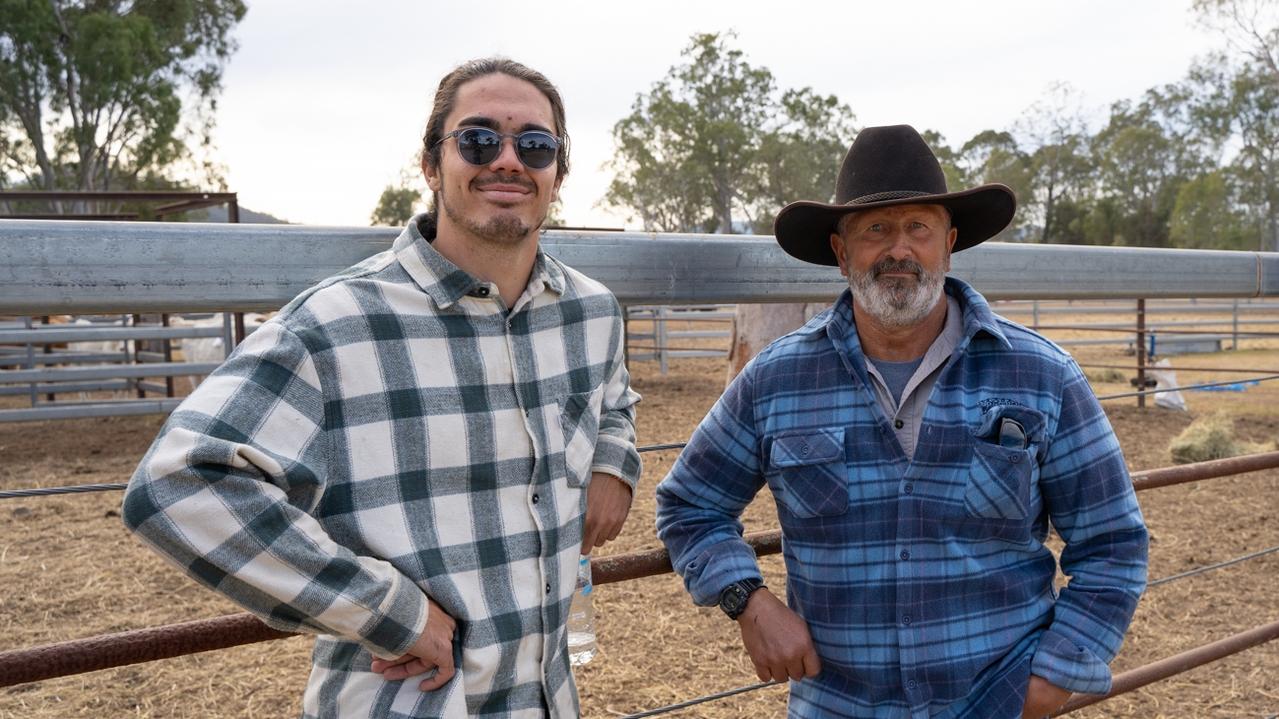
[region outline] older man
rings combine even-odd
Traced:
[[[779,213],[774,231],[783,250],[804,261],[839,267],[851,286],[826,312],[770,345],[744,369],[707,416],[658,490],[658,530],[696,603],[719,606],[740,625],[741,637],[761,679],[791,680],[791,717],[1040,717],[1059,707],[1072,692],[1103,693],[1111,686],[1108,665],[1120,645],[1145,581],[1147,535],[1116,438],[1080,369],[1066,353],[1041,336],[993,314],[983,297],[964,282],[946,277],[951,253],[972,247],[999,232],[1013,217],[1016,198],[1001,184],[948,193],[939,163],[918,133],[908,126],[865,128],[853,143],[839,175],[835,204],[795,202]],[[774,495],[782,528],[788,607],[764,586],[753,553],[741,539],[740,513],[765,484]],[[1059,592],[1053,587],[1057,563],[1044,543],[1050,523],[1065,541],[1060,567],[1071,579]]]
[[[563,105],[557,91],[543,75],[507,59],[465,63],[441,80],[427,128],[421,162],[436,209],[412,219],[390,249],[304,292],[250,338],[176,410],[132,479],[124,504],[124,520],[138,535],[197,579],[251,610],[273,627],[319,633],[302,711],[306,717],[575,717],[578,713],[564,631],[580,553],[617,536],[641,468],[634,444],[634,394],[624,367],[621,309],[606,288],[541,252],[537,233],[569,167]]]

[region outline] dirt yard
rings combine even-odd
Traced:
[[[0,501],[0,651],[235,612],[236,608],[184,578],[129,537],[118,519],[119,492]],[[757,682],[734,627],[717,610],[693,608],[676,576],[667,575],[599,587],[596,594],[600,653],[578,674],[585,717],[617,717]],[[309,663],[310,640],[299,637],[200,655],[0,689],[0,718],[57,717],[296,717]],[[1152,580],[1279,545],[1279,469],[1143,492],[1139,496],[1152,536]],[[1279,553],[1149,589],[1114,669],[1119,673],[1279,618]],[[125,481],[162,422],[156,417],[0,425],[0,489]],[[1279,642],[1273,642],[1071,715],[1081,717],[1271,717],[1279,712]],[[1233,414],[1239,438],[1259,442],[1279,439],[1279,381],[1236,392],[1186,392],[1189,413],[1150,407],[1140,411],[1131,397],[1104,402],[1133,471],[1170,465],[1167,443],[1196,417],[1222,408]],[[640,415],[641,445],[684,441],[722,388],[726,364],[722,359],[675,359],[664,377],[653,362],[632,364],[635,387],[645,396]],[[643,484],[624,534],[603,555],[655,548],[653,489],[677,455],[676,450],[646,453]],[[717,719],[784,716],[786,689],[780,685],[669,714]],[[1173,358],[1174,366],[1279,370],[1279,342],[1248,342],[1241,351]],[[747,532],[776,527],[772,501],[762,495],[746,516]],[[1113,350],[1096,349],[1076,355],[1085,363],[1132,365],[1133,359]],[[762,561],[770,586],[784,587],[784,571],[777,556]],[[1181,384],[1248,376],[1179,371]],[[1129,391],[1127,371],[1121,379],[1094,384],[1099,395]]]

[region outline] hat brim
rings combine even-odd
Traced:
[[[1007,186],[995,183],[960,192],[899,198],[865,203],[837,205],[807,201],[793,202],[782,209],[774,222],[774,235],[780,246],[791,256],[809,263],[836,266],[839,262],[830,247],[830,238],[840,218],[850,213],[882,207],[909,204],[939,204],[950,209],[952,226],[957,229],[957,238],[952,253],[968,249],[994,236],[1007,227],[1016,212],[1016,194]]]

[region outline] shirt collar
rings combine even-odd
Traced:
[[[485,296],[491,291],[489,283],[476,278],[458,267],[435,249],[431,244],[436,236],[435,219],[426,213],[412,217],[391,247],[396,259],[419,287],[442,309],[449,307],[467,295]],[[562,296],[566,286],[566,279],[562,268],[546,254],[539,245],[533,270],[525,293],[535,297],[544,287]]]

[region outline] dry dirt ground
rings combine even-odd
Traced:
[[[0,501],[0,651],[230,613],[236,608],[191,582],[145,550],[126,533],[118,517],[119,492]],[[585,717],[616,717],[756,682],[734,626],[716,610],[693,608],[676,577],[667,575],[598,587],[596,597],[600,653],[578,673]],[[0,717],[296,717],[311,641],[296,638],[0,689]],[[1279,545],[1279,469],[1141,492],[1139,498],[1152,535],[1151,578],[1159,578]],[[1278,619],[1279,553],[1155,587],[1144,596],[1128,640],[1113,667],[1118,673]],[[125,481],[161,424],[159,417],[0,425],[0,489]],[[1278,640],[1073,714],[1080,717],[1269,717],[1279,714],[1279,644]],[[1258,442],[1279,439],[1279,381],[1236,392],[1187,392],[1188,413],[1150,407],[1139,410],[1131,397],[1104,402],[1133,471],[1170,465],[1167,442],[1197,416],[1221,409],[1231,412],[1241,438]],[[684,441],[718,395],[727,365],[722,359],[674,359],[666,376],[651,362],[632,364],[635,387],[645,396],[640,413],[640,444]],[[643,483],[624,534],[600,555],[655,548],[652,490],[671,465],[677,451],[647,452]],[[773,687],[671,713],[673,717],[784,717],[786,687]],[[1247,342],[1244,350],[1173,359],[1176,366],[1279,370],[1279,341]],[[762,495],[745,517],[748,532],[776,527],[772,501]],[[1132,365],[1132,359],[1110,349],[1077,352],[1083,363]],[[762,560],[770,586],[784,587],[784,571],[777,556]],[[1239,377],[1206,371],[1182,372],[1181,383]],[[1099,395],[1128,391],[1126,379],[1094,385]]]

